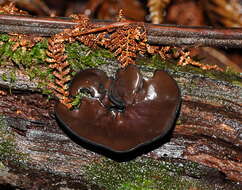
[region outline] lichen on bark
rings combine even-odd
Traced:
[[[10,161],[14,162],[16,164],[20,164],[24,162],[27,159],[27,155],[22,153],[16,148],[16,144],[14,134],[11,130],[10,127],[7,126],[6,119],[5,120],[4,116],[0,115],[0,163],[4,163]]]

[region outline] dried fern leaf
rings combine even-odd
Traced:
[[[110,45],[108,47],[114,54],[120,62],[122,67],[124,67],[128,65],[129,64],[135,64],[135,59],[138,53],[139,53],[143,54],[145,47],[144,48],[144,43],[146,40],[146,36],[145,31],[142,31],[144,27],[143,26],[135,25],[130,25],[124,27],[118,28],[113,32],[110,35],[110,42],[109,40]]]

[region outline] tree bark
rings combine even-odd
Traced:
[[[143,156],[155,159],[165,158],[192,161],[216,169],[224,174],[229,179],[238,182],[242,182],[242,151],[241,102],[242,88],[227,82],[205,77],[200,74],[193,74],[189,72],[183,72],[168,70],[170,74],[177,82],[180,88],[182,97],[182,103],[176,126],[173,132],[170,141],[166,143],[159,148]],[[34,176],[38,176],[40,186],[49,182],[54,183],[61,182],[57,176],[61,176],[63,181],[67,181],[73,185],[68,187],[75,187],[77,177],[84,175],[81,167],[100,159],[100,155],[93,153],[75,144],[60,130],[54,116],[54,108],[55,100],[48,100],[47,96],[42,95],[34,81],[29,81],[24,75],[18,75],[16,84],[11,84],[11,93],[9,89],[7,94],[0,96],[0,115],[3,115],[4,122],[7,123],[8,130],[13,132],[17,150],[22,153],[28,154],[28,159],[24,161],[26,168],[19,169],[9,158],[8,166],[11,170],[11,174],[8,177],[0,178],[0,182],[10,183],[19,186],[24,182],[26,189],[32,185],[31,181],[26,182],[27,179],[34,179]],[[115,63],[109,65],[101,66],[101,68],[112,75],[117,68]],[[152,76],[152,69],[147,67],[142,67],[142,71],[145,76]],[[9,87],[10,83],[0,80],[0,86]],[[82,183],[86,184],[84,177]],[[83,189],[88,187],[83,184]],[[29,176],[22,174],[27,172]]]

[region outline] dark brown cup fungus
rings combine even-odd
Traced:
[[[92,97],[83,97],[78,110],[70,110],[60,103],[57,104],[55,110],[57,118],[63,128],[73,140],[81,145],[94,151],[105,155],[113,159],[119,160],[132,159],[133,156],[137,156],[144,149],[153,144],[157,141],[161,141],[164,136],[172,129],[174,122],[176,118],[180,103],[180,96],[179,89],[175,81],[165,72],[160,70],[155,72],[153,77],[149,79],[144,79],[139,70],[136,66],[132,65],[117,71],[115,79],[108,78],[103,71],[95,69],[88,69],[80,72],[73,80],[70,86],[70,94],[74,96],[81,92],[85,91],[89,93]],[[124,155],[131,158],[122,158]]]

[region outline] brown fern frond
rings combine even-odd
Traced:
[[[172,50],[172,47],[170,46],[162,46],[159,51],[160,52],[158,52],[161,58],[164,59],[168,59],[172,57],[173,55],[174,57],[174,54]]]
[[[129,64],[135,64],[134,58],[135,60],[137,53],[144,54],[145,48],[146,34],[144,30],[144,26],[141,26],[137,24],[133,25],[124,22],[124,18],[120,10],[120,16],[123,23],[119,25],[115,25],[110,27],[104,28],[95,28],[90,22],[88,18],[82,15],[75,15],[74,17],[79,24],[74,28],[72,32],[72,36],[77,40],[89,47],[96,48],[94,47],[101,46],[110,49],[121,63],[122,68],[123,67]]]
[[[46,53],[49,58],[45,60],[50,63],[50,67],[53,71],[53,75],[55,76],[54,83],[50,82],[48,86],[59,100],[61,102],[67,107],[70,108],[72,107],[71,102],[70,104],[71,100],[69,97],[68,86],[68,82],[71,80],[70,73],[69,63],[66,60],[67,56],[65,54],[65,48],[64,41],[65,41],[69,40],[69,36],[65,34],[66,31],[62,32],[64,33],[57,34],[48,40],[48,49]]]
[[[96,40],[97,45],[102,46],[100,47],[108,48],[110,45],[110,39],[106,37],[108,34],[108,33],[109,32],[105,31],[103,32],[102,32],[96,35],[95,42]]]
[[[199,62],[193,60],[190,56],[190,51],[185,52],[183,51],[180,52],[181,54],[179,58],[178,65],[184,66],[187,65],[191,65],[196,66],[204,70],[212,70],[223,71],[223,69],[222,69],[216,65],[205,65]]]
[[[84,35],[82,33],[91,29],[93,29],[93,27],[89,20],[87,16],[83,15],[72,15],[72,18],[74,18],[74,21],[78,23],[73,29],[66,29],[62,32],[51,37],[48,41],[48,49],[46,53],[48,57],[46,61],[50,63],[49,67],[53,70],[53,74],[55,77],[54,82],[49,82],[49,87],[53,92],[58,99],[62,103],[67,107],[70,108],[72,107],[71,103],[71,99],[69,96],[68,88],[68,84],[71,79],[70,74],[71,70],[69,67],[69,63],[66,61],[67,57],[65,54],[65,42],[70,42],[79,41],[85,45],[91,47],[96,47],[97,43],[97,38],[101,39],[100,38],[104,36],[96,36],[92,33]]]
[[[82,33],[90,30],[94,28],[93,24],[90,22],[89,18],[85,15],[80,14],[78,15],[72,15],[72,18],[74,18],[74,21],[78,23],[71,31],[70,36],[72,36],[75,40],[79,41],[85,45],[92,48],[96,48],[97,46],[96,39],[96,35],[91,33],[83,35]]]
[[[150,13],[151,20],[153,24],[159,24],[163,23],[164,19],[164,13],[165,9],[170,2],[172,0],[149,0],[147,5],[149,9]]]
[[[49,83],[49,87],[54,93],[61,103],[63,103],[66,107],[70,108],[72,107],[71,103],[71,99],[69,96],[68,88],[68,84],[71,79],[70,74],[71,70],[69,67],[69,63],[66,61],[67,57],[65,54],[65,47],[64,43],[67,41],[70,42],[79,41],[87,46],[92,47],[96,46],[94,35],[95,34],[79,35],[83,32],[93,28],[88,19],[85,15],[71,15],[75,19],[74,21],[78,23],[73,29],[67,29],[60,33],[55,35],[48,40],[48,50],[46,53],[49,58],[46,61],[50,63],[50,68],[53,69],[53,74],[55,77],[54,83]]]
[[[138,53],[143,54],[145,51],[145,47],[146,35],[145,31],[142,31],[144,27],[136,24],[135,25],[131,25],[118,28],[113,32],[110,35],[110,39],[107,45],[107,49],[108,47],[114,54],[120,62],[122,67],[124,67],[128,65],[129,64],[135,64],[135,57],[136,59]]]
[[[44,39],[43,38],[38,36],[27,35],[23,34],[18,34],[13,33],[9,34],[10,36],[10,37],[9,41],[16,42],[11,46],[13,47],[11,47],[14,52],[18,47],[24,47],[29,49],[33,47],[37,43]]]
[[[191,65],[196,66],[204,70],[212,70],[223,71],[223,69],[222,69],[216,65],[205,65],[192,59],[190,55],[190,51],[184,50],[186,49],[176,47],[168,46],[158,46],[146,45],[147,51],[150,54],[159,54],[160,56],[163,60],[172,59],[178,59],[178,63],[177,64],[181,66]]]

